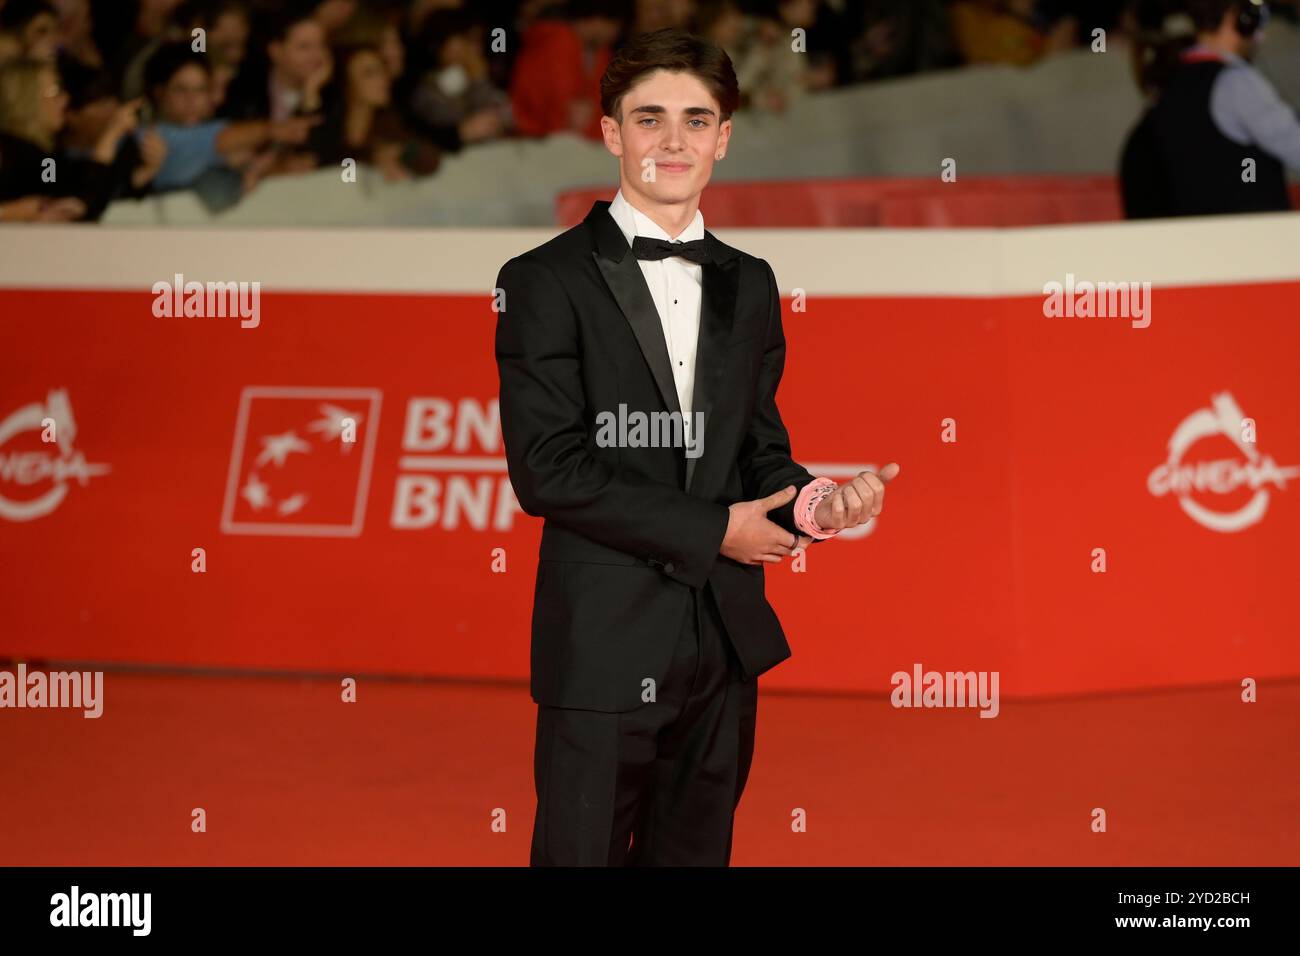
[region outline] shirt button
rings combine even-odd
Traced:
[[[663,565],[663,571],[670,574],[675,570],[674,565],[671,561]]]

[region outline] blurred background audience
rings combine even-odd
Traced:
[[[1030,66],[1063,51],[1087,48],[1097,27],[1107,30],[1110,42],[1130,42],[1136,81],[1154,105],[1162,71],[1171,72],[1194,35],[1174,43],[1169,34],[1187,0],[475,0],[0,0],[0,202],[0,216],[9,221],[97,219],[109,201],[177,190],[192,190],[212,209],[228,208],[269,176],[290,175],[356,161],[391,181],[437,175],[443,158],[494,140],[565,135],[600,141],[598,80],[615,49],[633,35],[668,26],[690,28],[727,48],[737,70],[747,111],[782,115],[822,91],[974,65]],[[42,161],[49,157],[61,170],[57,183],[41,180]],[[1294,3],[1272,3],[1273,15],[1295,20]]]

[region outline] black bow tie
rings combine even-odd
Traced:
[[[704,239],[685,241],[670,241],[657,238],[635,236],[632,242],[632,249],[637,259],[648,260],[659,260],[674,256],[680,256],[698,264],[707,263],[713,261]]]

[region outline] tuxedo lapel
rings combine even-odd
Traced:
[[[609,203],[602,201],[595,204],[585,220],[595,233],[595,247],[593,255],[606,283],[631,327],[643,355],[651,371],[666,408],[677,413],[681,412],[661,321],[637,260],[630,252],[629,244],[608,212]]]
[[[702,441],[699,458],[687,458],[686,489],[690,488],[696,471],[707,460],[712,411],[717,396],[736,309],[739,264],[738,258],[729,258],[721,262],[718,247],[722,244],[706,230],[706,237],[716,261],[702,264],[701,313],[691,410],[702,414],[703,427],[696,439]]]
[[[661,320],[640,267],[623,233],[608,212],[609,201],[596,201],[584,221],[592,231],[594,241],[593,258],[633,332],[666,408],[680,415],[681,411]],[[686,459],[685,487],[689,490],[696,469],[707,453],[709,421],[733,323],[736,304],[739,260],[733,252],[706,230],[704,238],[715,261],[702,264],[701,311],[694,380],[693,412],[702,413],[704,426],[696,440],[704,440],[701,456]]]

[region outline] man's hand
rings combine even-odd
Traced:
[[[105,165],[111,164],[115,158],[121,139],[128,133],[136,129],[138,122],[138,113],[144,101],[142,97],[125,102],[118,106],[111,115],[92,151],[92,160]]]
[[[899,466],[895,463],[889,463],[877,473],[867,470],[860,473],[849,483],[840,486],[818,504],[813,515],[818,527],[828,531],[845,529],[863,524],[880,513],[883,507],[885,487],[899,472]]]
[[[85,203],[77,197],[69,196],[50,200],[43,205],[37,217],[37,221],[46,222],[68,222],[80,219],[88,211]]]
[[[315,111],[320,109],[322,105],[321,92],[332,76],[334,67],[333,56],[327,51],[321,64],[308,78],[304,84],[302,101],[299,108],[304,111]]]
[[[154,126],[144,132],[139,141],[139,148],[141,159],[141,168],[148,170],[150,179],[160,170],[166,159],[168,151],[166,143]]]
[[[0,221],[16,223],[37,221],[48,200],[46,197],[35,195],[0,203]]]
[[[458,126],[460,137],[464,142],[469,143],[493,138],[501,134],[504,129],[504,123],[500,112],[493,108],[485,108],[472,113],[461,120]]]
[[[793,485],[762,499],[735,503],[729,506],[730,512],[728,526],[720,551],[722,555],[744,564],[779,563],[782,558],[789,555],[799,542],[799,538],[766,518],[767,512],[792,501],[797,493]]]

